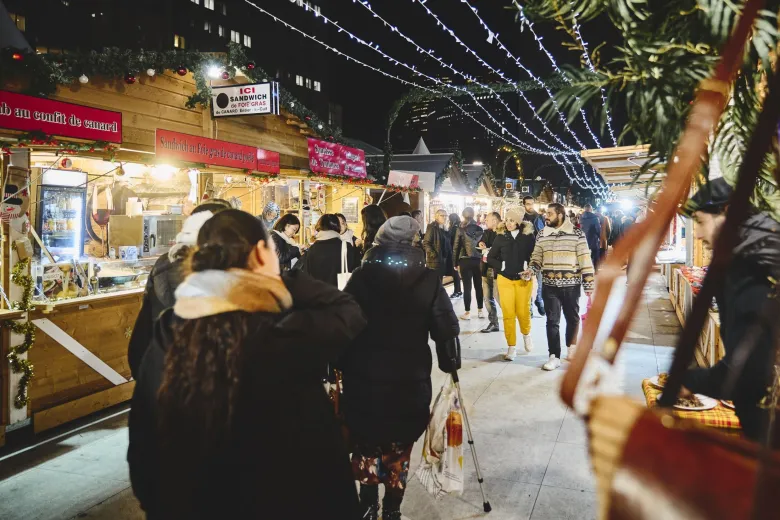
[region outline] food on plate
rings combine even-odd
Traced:
[[[662,387],[664,387],[665,386],[669,376],[668,375],[667,373],[663,373],[658,375],[658,385]]]
[[[704,404],[698,398],[694,393],[688,397],[679,397],[676,403],[676,406],[688,408],[700,408],[704,406]]]

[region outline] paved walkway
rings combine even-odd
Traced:
[[[558,389],[563,370],[545,372],[539,369],[547,357],[544,318],[534,318],[532,333],[536,348],[529,356],[522,352],[512,364],[501,360],[505,346],[503,333],[479,334],[486,321],[474,319],[462,323],[463,367],[460,378],[493,511],[485,517],[495,520],[537,520],[596,519],[594,481],[587,455],[586,438],[583,423],[560,403]],[[81,518],[108,520],[144,519],[130,489],[128,469],[125,460],[127,445],[127,412],[116,408],[106,420],[60,437],[17,455],[0,451],[0,518],[7,520],[38,520]],[[640,380],[666,370],[671,362],[671,347],[680,328],[659,275],[654,275],[645,291],[644,300],[618,361],[625,367],[624,387],[627,394],[641,399]],[[402,510],[408,520],[454,520],[478,518],[484,515],[470,453],[465,453],[464,462],[468,476],[464,496],[433,500],[415,479],[410,482]],[[433,369],[434,395],[445,376]],[[421,447],[415,446],[412,467],[419,465]],[[463,312],[463,301],[456,301],[456,312]]]

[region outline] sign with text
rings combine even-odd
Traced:
[[[391,170],[389,173],[387,183],[388,186],[394,186],[412,188],[418,188],[427,192],[433,192],[435,189],[435,172],[421,172],[401,171]]]
[[[212,87],[212,117],[248,116],[247,115],[279,114],[279,92],[278,83],[274,82],[264,83],[216,87]]]
[[[311,172],[329,175],[335,175],[366,178],[365,151],[349,147],[339,144],[316,139],[308,138],[308,148]]]
[[[259,149],[249,146],[159,129],[156,130],[155,152],[158,158],[169,159],[252,170],[268,171],[274,161],[272,156],[264,158],[267,164],[262,165],[265,169],[258,168]],[[276,173],[279,168],[278,161],[280,156],[276,153]]]
[[[39,131],[49,135],[96,141],[104,141],[114,143],[122,143],[122,113],[100,109],[0,90],[0,128],[30,132]]]
[[[280,174],[280,155],[278,152],[274,152],[258,148],[257,151],[257,165],[256,170],[262,172],[272,174]]]

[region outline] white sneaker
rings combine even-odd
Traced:
[[[484,319],[485,317],[485,313],[484,315],[483,309],[478,309],[478,318],[480,319]]]
[[[524,347],[526,352],[532,352],[533,348],[533,344],[532,339],[530,335],[523,335]]]
[[[561,360],[554,355],[550,355],[548,362],[543,365],[542,369],[547,371],[551,371],[556,369],[561,366]]]
[[[509,346],[507,352],[504,356],[505,361],[512,361],[515,359],[516,355],[516,347],[514,346]]]
[[[471,315],[469,311],[468,311],[461,315],[460,318],[462,320],[471,320]]]
[[[574,359],[576,351],[576,346],[572,345],[568,347],[567,351],[566,360],[571,361]]]

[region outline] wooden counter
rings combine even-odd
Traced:
[[[698,365],[702,367],[711,367],[726,355],[720,332],[720,319],[717,311],[710,310],[705,320],[704,326],[698,341],[695,356]],[[672,278],[670,286],[670,298],[682,326],[684,326],[692,307],[694,297],[690,282],[683,275],[680,269],[675,269]]]
[[[131,397],[133,386],[127,355],[129,340],[143,299],[143,289],[134,289],[123,292],[97,295],[58,302],[47,307],[41,306],[30,312],[30,320],[37,324],[35,345],[29,352],[29,359],[34,365],[35,375],[29,387],[30,408],[36,433],[127,400]],[[108,379],[76,354],[61,344],[62,334],[57,331],[55,336],[60,336],[59,340],[44,332],[42,327],[50,331],[59,330],[77,342],[115,372],[114,381]]]

